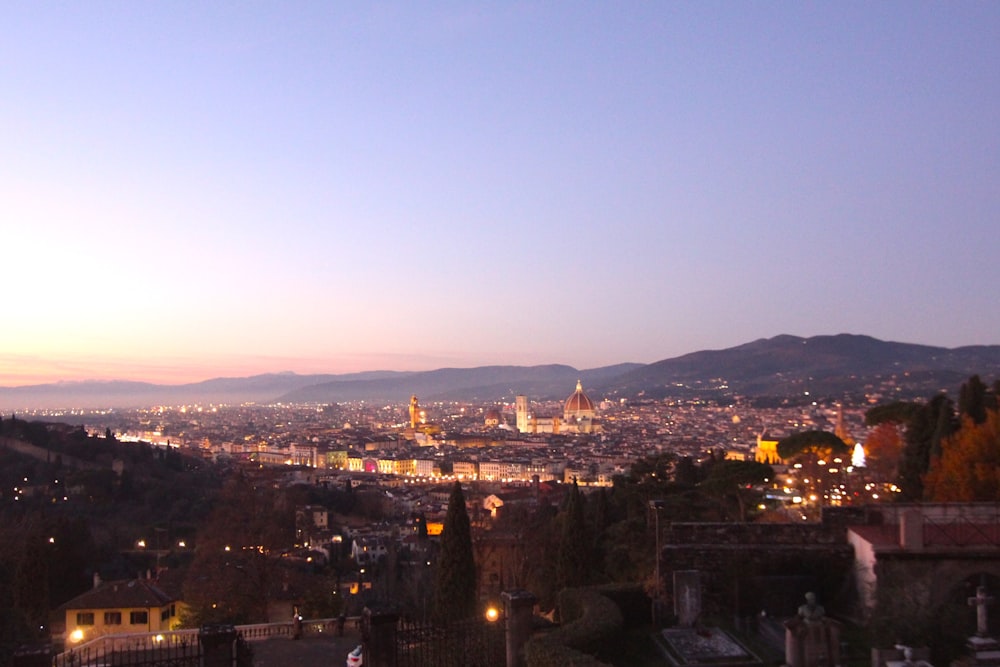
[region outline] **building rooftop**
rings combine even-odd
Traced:
[[[163,591],[153,580],[141,579],[131,579],[105,582],[63,604],[60,608],[64,610],[81,609],[137,608],[162,607],[176,601],[175,597]]]

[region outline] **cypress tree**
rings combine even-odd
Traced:
[[[587,583],[590,565],[591,545],[584,513],[584,504],[575,478],[563,512],[556,569],[557,582],[558,588],[576,587]]]
[[[416,517],[417,529],[417,536],[419,544],[424,544],[427,542],[428,538],[427,522],[425,514],[422,512]]]
[[[920,501],[923,496],[923,477],[928,471],[931,459],[941,454],[941,442],[956,430],[953,403],[945,394],[938,394],[927,403],[916,408],[907,424],[904,436],[905,443],[899,463],[899,475],[897,483],[902,491],[900,499],[906,501]]]
[[[444,622],[470,618],[476,613],[476,575],[472,544],[470,522],[461,483],[456,481],[449,499],[448,508],[441,535],[441,546],[437,567],[434,601],[435,619]]]
[[[958,407],[960,417],[968,417],[976,424],[981,424],[986,420],[987,400],[988,388],[978,375],[973,375],[960,388]]]

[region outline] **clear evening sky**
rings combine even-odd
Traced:
[[[175,382],[277,371],[321,372],[563,362],[584,369],[625,361],[646,362],[781,334],[865,333],[887,340],[947,346],[1000,342],[1000,2],[289,2],[11,2],[0,4],[0,279],[5,287],[0,322],[0,386],[100,377]]]

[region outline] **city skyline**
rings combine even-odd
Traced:
[[[948,347],[999,343],[1000,317],[991,289],[1000,279],[996,225],[1000,212],[1000,4],[983,2],[742,5],[722,2],[570,5],[380,4],[366,7],[302,1],[288,5],[11,5],[0,8],[0,81],[8,103],[1,106],[0,217],[9,222],[0,274],[9,291],[0,333],[0,387],[95,378],[175,383],[276,372],[319,373],[561,363],[582,369],[627,362],[645,363],[780,335],[867,334],[883,340]]]

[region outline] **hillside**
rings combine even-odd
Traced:
[[[895,398],[926,397],[938,391],[954,391],[971,374],[980,374],[987,382],[1000,376],[1000,346],[967,346],[953,349],[880,340],[864,335],[842,334],[804,338],[785,334],[721,350],[705,350],[649,364],[621,364],[583,371],[564,365],[446,368],[423,372],[380,371],[335,375],[266,374],[244,378],[220,378],[186,385],[162,385],[128,382],[79,382],[17,387],[0,387],[0,410],[7,412],[30,409],[119,408],[191,403],[305,402],[328,403],[360,400],[400,404],[416,393],[424,403],[436,401],[512,401],[515,394],[525,394],[539,400],[557,400],[569,395],[578,379],[593,397],[635,398],[697,397],[723,399],[736,395],[753,398],[822,397],[857,397],[890,393]]]
[[[785,335],[759,340],[724,350],[698,352],[650,364],[623,375],[614,385],[614,390],[622,395],[687,396],[698,393],[774,397],[803,395],[806,391],[815,396],[834,396],[872,392],[891,387],[901,397],[923,397],[941,390],[955,390],[963,380],[976,373],[988,378],[1000,376],[1000,346],[971,346],[952,349],[879,340],[868,336],[841,334],[807,338]]]

